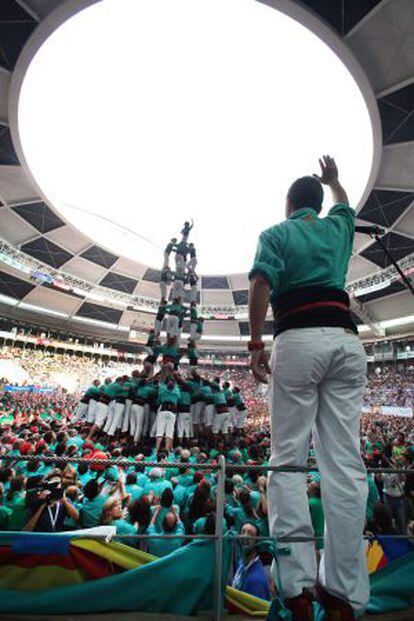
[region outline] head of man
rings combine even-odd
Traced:
[[[243,526],[240,532],[241,535],[247,539],[241,539],[241,544],[244,552],[247,554],[251,554],[256,553],[256,543],[255,539],[251,539],[247,537],[258,537],[260,534],[259,530],[257,526],[251,523],[247,523],[243,525]]]
[[[320,181],[314,177],[310,176],[303,176],[305,177],[298,178],[290,187],[287,194],[286,203],[286,217],[289,217],[296,211],[303,208],[311,208],[318,214],[321,212],[324,193],[322,185]]]
[[[177,517],[175,513],[173,512],[168,512],[165,516],[163,522],[163,528],[164,532],[168,533],[173,531],[177,523]]]

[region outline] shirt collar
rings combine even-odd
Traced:
[[[318,216],[315,210],[309,207],[304,207],[297,210],[296,210],[289,216],[289,220],[301,218],[305,216],[311,215],[315,217],[317,220]]]

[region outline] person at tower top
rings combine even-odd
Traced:
[[[286,605],[292,612],[293,621],[314,621],[311,594],[317,586],[317,596],[327,614],[328,621],[350,621],[367,606],[369,598],[369,584],[363,537],[368,490],[366,471],[360,454],[359,425],[366,371],[366,356],[349,309],[349,298],[344,289],[355,234],[355,212],[349,205],[347,194],[339,181],[336,163],[330,156],[324,156],[320,161],[321,174],[298,178],[288,190],[286,204],[286,221],[261,232],[250,278],[249,306],[251,369],[256,380],[267,383],[270,372],[272,376],[270,393],[272,438],[270,465],[275,466],[306,466],[312,430],[315,452],[322,478],[322,500],[325,513],[325,548],[318,574],[314,542],[289,544],[290,555],[278,557],[278,574]],[[272,537],[293,536],[311,539],[314,535],[306,492],[306,477],[300,473],[273,472],[269,478],[268,493],[270,533]],[[269,301],[274,313],[274,344],[270,368],[262,337]],[[335,203],[325,218],[320,218],[324,194],[323,185],[329,186]]]
[[[188,240],[189,234],[192,229],[194,225],[192,218],[191,220],[191,225],[189,221],[187,221],[185,222],[182,230],[181,229],[182,241],[186,241]]]

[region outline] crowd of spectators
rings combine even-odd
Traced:
[[[244,535],[237,552],[232,581],[234,586],[268,599],[271,587],[269,568],[273,553],[271,540],[256,542],[248,538],[257,535],[268,537],[266,489],[266,467],[270,454],[270,437],[266,392],[254,382],[246,369],[228,367],[220,370],[220,379],[240,387],[249,414],[244,432],[217,439],[202,434],[183,445],[176,439],[172,453],[154,453],[153,439],[144,437],[138,446],[120,435],[103,442],[101,438],[90,440],[88,426],[74,417],[79,396],[58,389],[50,393],[0,392],[0,530],[48,532],[112,525],[123,542],[143,549],[157,556],[163,556],[187,543],[186,535],[213,534],[215,527],[217,480],[215,467],[221,454],[225,457],[226,465],[224,532]],[[361,416],[361,453],[368,466],[395,466],[407,468],[408,473],[368,476],[369,488],[366,531],[375,534],[414,534],[414,419],[369,412]],[[48,382],[57,367],[79,374],[79,383],[90,381],[101,373],[108,376],[118,363],[102,363],[72,356],[29,351],[20,357],[19,362],[38,378],[47,377]],[[412,404],[412,371],[389,370],[370,373],[366,401],[370,406],[382,403],[407,407]],[[324,517],[321,495],[322,482],[316,469],[308,475],[309,507],[319,550],[323,547]],[[70,457],[110,458],[123,457],[127,465],[83,464],[70,463]],[[156,467],[146,465],[155,460],[166,463],[182,461],[182,467]],[[263,465],[262,471],[238,472],[237,465]],[[168,534],[168,539],[137,539],[131,535]],[[67,463],[45,463],[45,456],[67,458]],[[131,366],[121,362],[122,370],[131,372]],[[16,459],[6,461],[5,455]]]

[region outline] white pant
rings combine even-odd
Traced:
[[[197,322],[190,322],[190,336],[192,340],[196,340],[195,339],[197,328]]]
[[[183,297],[184,288],[184,284],[183,280],[177,279],[173,282],[171,293],[171,295],[172,299],[179,298]]]
[[[248,413],[247,409],[241,410],[241,411],[237,409],[237,416],[235,420],[235,427],[238,429],[243,429],[245,425],[246,418]]]
[[[176,254],[176,271],[177,275],[182,276],[184,276],[185,270],[185,261],[184,256],[180,254]]]
[[[102,428],[105,424],[108,416],[109,407],[107,403],[102,402],[98,402],[96,409],[95,423],[98,427],[102,429]]]
[[[228,433],[229,426],[230,414],[228,413],[215,413],[213,422],[212,431],[215,434],[221,433],[225,435]]]
[[[194,405],[192,410],[193,416],[193,424],[198,425],[200,425],[205,405],[203,401],[197,401]]]
[[[193,437],[193,425],[192,416],[191,412],[178,412],[177,429],[177,435],[181,440],[184,436],[188,438]]]
[[[321,473],[321,488],[325,519],[325,549],[321,559],[320,581],[328,592],[349,602],[355,610],[364,608],[369,600],[369,586],[365,548],[362,535],[365,521],[367,494],[366,471],[360,455],[359,425],[366,370],[366,357],[364,349],[357,337],[341,328],[288,329],[275,339],[271,361],[270,399],[272,430],[270,465],[286,465],[307,466],[311,434],[313,429],[315,453]],[[306,473],[273,473],[269,474],[268,491],[270,534],[276,537],[314,537],[306,492]],[[294,597],[300,594],[303,588],[316,585],[317,571],[314,542],[287,544],[291,555],[277,557],[277,571],[285,597]]]
[[[180,330],[179,329],[179,318],[175,315],[167,315],[166,318],[166,327],[167,333],[169,337],[174,337],[178,335]]]
[[[160,288],[161,298],[163,299],[167,299],[167,286],[166,282],[162,281],[160,281]]]
[[[165,318],[162,320],[161,321],[156,319],[154,323],[154,331],[156,336],[159,336],[160,333],[163,328],[164,328],[165,324]]]
[[[204,409],[203,422],[206,427],[211,427],[213,424],[213,422],[215,414],[215,408],[214,404],[206,404]]]
[[[80,421],[78,420],[82,420],[87,417],[86,416],[88,411],[88,403],[80,402],[79,402],[75,410],[73,422]]]
[[[190,304],[192,302],[197,302],[197,285],[191,285],[191,289],[189,297]]]
[[[133,438],[136,443],[140,440],[143,433],[144,419],[144,411],[145,405],[133,404],[131,408],[130,415],[130,434]]]
[[[125,407],[122,424],[122,431],[123,433],[127,433],[130,429],[130,416],[132,404],[132,400],[130,399],[126,399]]]
[[[156,436],[161,437],[165,436],[171,439],[174,437],[174,431],[176,415],[172,412],[163,410],[159,410],[156,420]]]
[[[88,423],[93,424],[95,420],[96,412],[97,401],[93,399],[89,400],[88,408],[86,416],[86,419]]]
[[[191,257],[187,263],[187,268],[192,271],[195,271],[195,269],[197,265],[197,258],[195,257]]]
[[[168,252],[164,252],[164,259],[162,269],[169,267],[169,263],[170,253]]]
[[[110,417],[108,415],[108,420],[104,430],[109,436],[113,436],[115,434],[116,430],[122,427],[122,419],[125,408],[125,404],[123,403],[114,402],[112,413]]]

